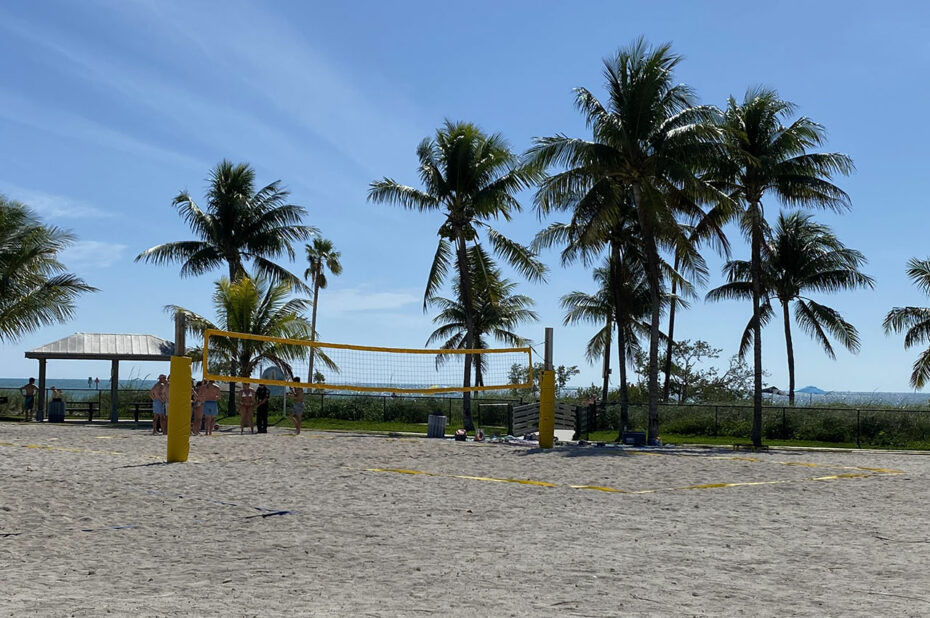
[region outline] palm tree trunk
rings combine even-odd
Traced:
[[[620,420],[620,433],[618,437],[618,441],[622,440],[622,434],[630,427],[629,414],[629,399],[627,378],[626,339],[622,328],[618,328],[618,366],[621,413]]]
[[[754,372],[753,407],[753,421],[751,433],[751,438],[754,446],[762,447],[762,353],[760,307],[762,294],[761,267],[762,221],[759,202],[755,201],[750,204],[751,212],[751,265],[753,320],[753,350]]]
[[[669,314],[669,323],[667,336],[666,353],[664,371],[664,376],[663,393],[662,398],[665,403],[669,402],[670,392],[670,376],[672,364],[672,355],[674,340],[674,333],[675,315],[677,303],[676,298],[677,284],[677,280],[673,279],[671,283],[671,292]],[[674,270],[677,272],[680,266],[680,257],[676,254],[674,262]]]
[[[316,341],[316,326],[319,288],[319,271],[320,267],[319,264],[314,279],[314,291],[312,315],[311,328],[311,341]],[[311,346],[310,351],[308,374],[308,383],[312,383],[314,374],[314,362],[316,354],[316,348]]]
[[[460,286],[465,316],[466,331],[465,336],[465,349],[472,349],[474,339],[473,334],[474,326],[473,309],[471,299],[471,283],[467,261],[467,254],[465,240],[460,231],[457,231],[456,239]],[[471,393],[467,389],[471,387],[472,354],[465,354],[463,386],[463,411],[463,424],[466,431],[474,431],[474,426],[471,411]]]
[[[621,257],[620,247],[615,243],[611,243],[610,276],[609,286],[614,295],[613,301],[618,343],[618,368],[620,384],[620,400],[621,410],[620,429],[621,435],[629,426],[629,403],[626,374],[626,346],[625,327],[628,316],[620,291],[621,287],[619,269]]]
[[[228,258],[229,272],[229,278],[231,282],[236,282],[246,276],[246,271],[237,253],[234,257]]]
[[[613,322],[611,317],[608,317],[606,327],[607,336],[605,342],[603,368],[602,406],[603,404],[605,411],[608,397],[610,368],[610,354],[612,327]]]
[[[795,406],[795,370],[793,348],[793,343],[791,335],[790,319],[788,303],[783,301],[782,303],[783,309],[784,324],[789,376],[789,406]]]
[[[651,221],[647,215],[645,206],[642,202],[642,191],[638,185],[633,185],[634,203],[637,211],[646,259],[646,275],[650,290],[651,307],[649,352],[648,363],[648,417],[647,444],[655,444],[658,439],[658,401],[659,397],[658,380],[659,324],[660,316],[661,282],[658,251]]]

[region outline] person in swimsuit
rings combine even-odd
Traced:
[[[153,435],[161,431],[163,435],[167,435],[167,414],[168,388],[167,378],[165,374],[159,375],[157,383],[151,388],[149,393],[153,406],[153,422],[152,433]]]
[[[250,383],[244,383],[241,390],[239,402],[240,408],[240,434],[243,434],[246,426],[250,427],[250,433],[254,433],[253,413],[256,402],[255,393],[252,389]]]
[[[218,413],[218,401],[221,397],[221,393],[220,389],[212,380],[208,380],[201,388],[200,396],[203,401],[203,408],[205,431],[206,436],[212,435],[214,429],[217,423],[215,423]]]
[[[202,381],[198,381],[194,387],[192,393],[192,412],[193,416],[191,426],[191,436],[199,436],[203,418],[204,402],[201,398],[200,391],[204,383]]]
[[[24,420],[28,422],[32,420],[34,406],[35,396],[39,389],[35,384],[35,378],[30,378],[27,384],[19,388],[20,393],[24,396]]]
[[[304,392],[301,387],[297,386],[289,389],[288,396],[292,398],[293,402],[289,418],[295,427],[296,434],[300,434],[301,428],[302,416],[304,409]],[[294,377],[293,381],[298,384],[301,383],[299,379]]]

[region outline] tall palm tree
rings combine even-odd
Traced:
[[[514,293],[517,283],[503,277],[500,270],[480,246],[474,246],[469,251],[470,268],[474,294],[473,299],[474,337],[471,348],[466,347],[466,312],[461,302],[460,283],[457,279],[454,284],[456,298],[433,297],[430,301],[430,306],[441,309],[432,322],[439,325],[429,337],[425,345],[440,343],[440,349],[488,349],[490,345],[489,337],[510,347],[526,346],[529,340],[515,333],[516,327],[524,322],[537,320],[538,316],[531,308],[535,302],[527,296]],[[484,386],[485,356],[476,353],[474,365],[475,386]],[[449,358],[445,355],[437,355],[438,366]]]
[[[318,234],[317,228],[300,223],[307,213],[303,207],[287,203],[289,193],[277,181],[255,190],[255,171],[247,164],[236,164],[224,159],[209,174],[205,211],[198,206],[188,192],[182,190],[171,203],[200,239],[165,243],[148,249],[139,254],[134,260],[158,264],[181,262],[181,276],[198,276],[226,263],[230,280],[235,281],[247,276],[244,262],[251,260],[258,274],[275,282],[287,280],[294,288],[307,290],[299,278],[272,260],[284,256],[295,259],[292,243],[308,239]]]
[[[883,323],[886,334],[905,332],[905,348],[910,348],[920,344],[930,342],[930,308],[910,306],[892,308],[886,316]],[[930,259],[921,260],[913,257],[907,264],[907,275],[921,291],[930,295]],[[930,346],[917,357],[910,378],[910,384],[916,389],[922,389],[930,380]]]
[[[76,297],[81,293],[98,291],[78,277],[65,271],[65,266],[58,260],[59,254],[74,242],[74,235],[57,227],[43,225],[33,212],[21,203],[9,200],[0,194],[0,343],[14,342],[24,335],[35,331],[45,325],[65,322],[73,317]]]
[[[770,240],[762,248],[762,286],[761,323],[766,325],[773,315],[773,299],[781,305],[787,353],[789,378],[789,405],[795,405],[795,365],[789,306],[794,301],[794,317],[799,326],[821,344],[826,354],[833,360],[836,356],[828,334],[851,352],[858,352],[860,343],[857,330],[836,310],[818,303],[805,295],[810,292],[826,293],[874,286],[874,280],[858,270],[867,262],[860,252],[846,247],[827,226],[813,221],[810,215],[795,212],[787,215],[780,214]],[[725,263],[724,270],[728,283],[708,293],[708,300],[719,300],[729,298],[752,299],[751,263],[736,260]],[[751,319],[744,332],[740,353],[741,358],[751,346],[753,321]]]
[[[180,312],[184,315],[187,328],[191,333],[202,337],[205,330],[212,329],[295,340],[308,339],[310,326],[303,314],[309,304],[306,299],[288,298],[292,289],[288,282],[270,283],[259,275],[254,278],[244,276],[234,282],[224,277],[217,281],[212,299],[217,316],[215,321],[177,305],[167,305],[164,310],[172,314]],[[291,363],[306,356],[305,346],[234,338],[211,337],[210,350],[217,355],[217,362],[233,375],[250,378],[262,360],[278,366],[286,375],[293,375]],[[189,353],[195,361],[202,362],[202,348],[194,347]],[[235,411],[234,388],[231,388],[231,414]],[[321,359],[329,366],[332,362],[320,353]]]
[[[311,329],[311,340],[316,341],[316,330],[319,290],[327,288],[328,282],[325,272],[326,268],[334,275],[339,276],[342,271],[342,266],[339,260],[341,255],[340,251],[335,251],[332,241],[318,237],[313,240],[312,244],[306,245],[306,257],[309,265],[304,274],[305,279],[310,280],[313,290]],[[311,347],[310,352],[308,374],[308,382],[313,382],[316,348]]]
[[[710,184],[700,177],[699,172],[709,167],[717,153],[714,139],[716,132],[709,121],[715,116],[712,108],[694,106],[691,88],[672,81],[672,72],[680,61],[667,44],[652,48],[641,38],[604,62],[609,101],[605,106],[584,88],[576,89],[576,106],[585,116],[594,136],[591,142],[562,135],[537,139],[530,152],[535,163],[543,168],[557,162],[569,170],[551,178],[537,202],[543,212],[550,208],[565,208],[565,196],[574,195],[601,182],[611,184],[610,191],[625,192],[636,218],[651,300],[648,376],[649,408],[648,438],[653,442],[658,436],[658,368],[659,322],[663,284],[660,248],[671,243],[681,244],[683,237],[675,216],[698,217],[698,204],[720,197]]]
[[[465,349],[472,349],[476,335],[472,284],[469,274],[468,248],[479,244],[480,234],[484,233],[494,252],[530,281],[543,281],[546,269],[530,249],[501,235],[489,225],[489,220],[501,218],[510,221],[511,214],[522,209],[515,195],[535,182],[539,175],[536,168],[522,164],[499,134],[487,135],[472,124],[446,121],[433,138],[425,138],[417,148],[421,189],[403,185],[388,177],[371,183],[368,198],[371,202],[396,204],[410,210],[442,213],[443,221],[438,231],[439,241],[428,276],[424,298],[424,311],[443,283],[451,267],[456,268],[460,285],[460,301],[465,312]],[[473,430],[470,395],[472,355],[466,353],[463,381],[463,416],[466,429]]]
[[[577,290],[561,297],[561,306],[566,311],[562,324],[592,323],[597,324],[606,323],[587,344],[585,357],[590,361],[603,354],[608,354],[613,325],[617,324],[619,329],[618,346],[619,385],[621,404],[621,433],[629,426],[629,406],[627,368],[634,356],[640,349],[639,339],[648,337],[649,329],[648,317],[651,312],[651,297],[642,264],[621,254],[619,263],[612,264],[609,260],[601,267],[595,269],[593,275],[599,289],[592,295]],[[603,397],[606,404],[606,392]]]
[[[762,88],[752,88],[747,91],[741,104],[730,96],[721,124],[725,153],[721,158],[720,181],[727,183],[730,195],[741,204],[740,227],[751,243],[750,276],[752,284],[752,336],[754,371],[754,381],[752,441],[755,446],[762,446],[762,364],[761,319],[763,290],[762,253],[765,236],[768,232],[763,203],[766,194],[772,194],[788,205],[811,206],[841,211],[850,207],[849,196],[830,181],[836,174],[847,175],[854,169],[852,161],[847,155],[838,153],[809,153],[824,143],[824,127],[803,116],[789,123],[796,106],[779,98],[776,91]]]

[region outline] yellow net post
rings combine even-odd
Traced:
[[[552,448],[554,441],[555,384],[555,374],[552,361],[552,344],[553,328],[545,328],[545,350],[544,369],[540,377],[540,398],[539,443],[541,448]]]
[[[188,460],[191,417],[191,359],[183,355],[185,351],[183,316],[179,313],[176,317],[175,350],[176,356],[172,356],[170,362],[170,373],[168,415],[167,462],[184,462]]]

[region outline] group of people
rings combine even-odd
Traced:
[[[218,402],[221,397],[221,389],[211,380],[197,382],[193,387],[191,394],[191,435],[200,436],[202,428],[205,435],[211,435],[217,428]],[[252,434],[256,431],[256,417],[257,415],[257,433],[267,433],[270,391],[264,384],[260,384],[257,389],[253,390],[250,383],[243,383],[237,403],[240,414],[240,435],[247,426]],[[153,417],[152,434],[162,433],[167,435],[169,384],[167,376],[162,374],[155,385],[151,388],[149,394],[153,404]],[[299,387],[290,387],[287,394],[293,401],[288,418],[294,425],[297,434],[300,434],[304,403],[304,390]],[[298,379],[294,378],[295,382],[299,383]]]

